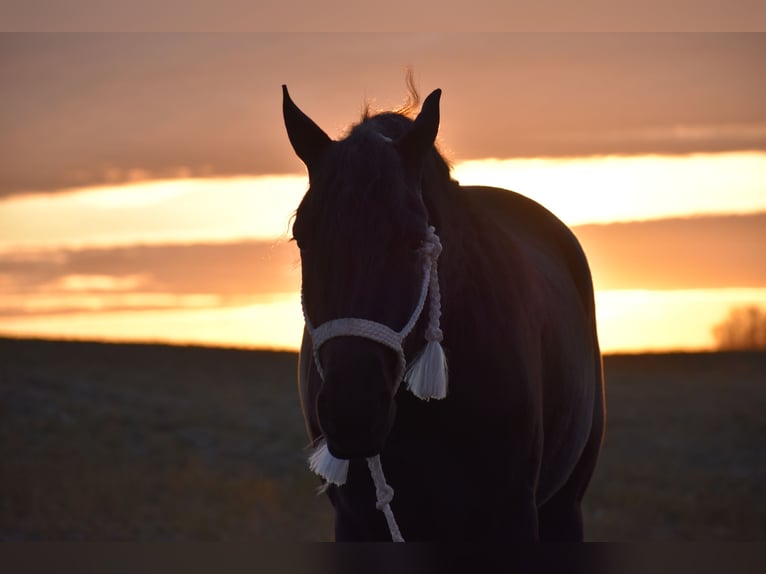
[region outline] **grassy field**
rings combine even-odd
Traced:
[[[329,502],[314,494],[317,482],[304,465],[306,440],[295,388],[296,357],[292,354],[189,347],[0,340],[0,540],[330,540],[333,534]],[[766,353],[728,353],[619,356],[606,356],[608,431],[600,462],[585,504],[586,534],[590,540],[668,541],[687,540],[766,540]]]

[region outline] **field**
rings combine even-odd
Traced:
[[[289,540],[318,541],[332,539],[330,503],[314,494],[318,482],[305,467],[306,439],[296,395],[294,354],[209,348],[36,341],[0,339],[0,540]],[[607,541],[766,540],[766,353],[606,356],[608,430],[599,465],[585,502],[586,538]]]

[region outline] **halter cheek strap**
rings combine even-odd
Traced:
[[[423,278],[418,302],[407,324],[398,332],[381,323],[359,318],[341,318],[328,321],[315,328],[311,325],[302,296],[303,313],[307,330],[312,340],[314,362],[323,381],[324,374],[319,355],[320,347],[330,339],[342,336],[356,336],[371,340],[390,348],[397,354],[398,362],[395,380],[395,393],[402,380],[406,378],[408,389],[421,400],[442,399],[447,395],[448,373],[446,359],[441,344],[443,336],[440,326],[441,304],[437,265],[442,246],[433,226],[429,226],[420,250],[423,257]],[[309,458],[310,469],[322,477],[330,484],[343,485],[347,479],[348,460],[337,459],[331,455],[323,439]],[[385,481],[379,455],[366,459],[376,487],[377,508],[384,512],[393,541],[403,541],[389,504],[393,496],[393,490]],[[426,299],[430,295],[428,321],[425,336],[427,342],[423,352],[407,367],[403,344],[422,314]]]

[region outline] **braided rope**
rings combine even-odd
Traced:
[[[431,263],[428,270],[430,272],[429,291],[431,299],[431,304],[429,310],[429,320],[425,335],[426,340],[431,341],[437,341],[441,342],[443,339],[443,334],[440,328],[441,306],[441,301],[440,288],[438,278],[438,258],[442,250],[442,246],[432,227],[428,227],[434,239],[428,244],[432,251],[431,251],[429,260]]]
[[[408,322],[399,332],[403,341],[412,330],[417,322],[423,310],[428,293],[433,290],[433,284],[436,283],[436,291],[438,295],[438,276],[436,272],[437,266],[437,260],[442,250],[442,246],[433,226],[428,226],[426,236],[420,250],[423,257],[423,280],[421,286],[421,290],[417,305]],[[437,329],[441,312],[440,309],[440,295],[437,300],[432,299],[429,312],[429,327],[432,327],[435,318]],[[439,307],[434,315],[434,307]]]

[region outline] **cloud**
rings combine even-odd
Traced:
[[[15,196],[0,202],[0,253],[67,247],[120,246],[140,244],[182,244],[287,237],[289,233],[289,222],[307,187],[306,176],[267,176],[255,178],[221,178],[157,181],[123,186],[87,188],[66,193]]]
[[[286,293],[297,293],[300,283],[299,257],[294,244],[286,242],[266,242],[251,241],[229,244],[207,244],[109,248],[18,253],[0,256],[0,315],[49,314],[96,311],[217,307],[267,302]]]
[[[766,40],[763,35],[692,34],[647,35],[403,34],[258,34],[243,35],[125,34],[8,35],[0,40],[0,126],[0,195],[161,178],[304,172],[286,140],[280,112],[280,85],[288,82],[298,103],[334,137],[356,120],[366,98],[379,108],[396,107],[404,98],[403,67],[412,64],[422,90],[444,88],[440,141],[453,160],[485,158],[688,152],[765,149],[766,79],[761,69]]]
[[[268,302],[298,294],[300,286],[300,270],[298,250],[292,242],[245,241],[221,244],[166,245],[30,252],[0,255],[0,314],[4,316],[45,315],[79,312],[100,312],[151,309],[221,308]],[[737,216],[712,216],[581,226],[573,228],[589,258],[597,290],[664,290],[742,288],[766,288],[766,260],[761,246],[766,245],[766,213]]]
[[[0,316],[17,317],[21,315],[28,316],[44,316],[49,317],[59,315],[84,314],[102,314],[108,312],[124,312],[203,309],[223,308],[227,306],[218,295],[210,294],[183,295],[168,293],[105,293],[101,291],[97,293],[73,293],[69,292],[33,295],[0,295]],[[250,301],[244,300],[239,303],[251,303],[258,300],[254,298]]]
[[[189,342],[296,349],[303,329],[299,298],[300,278],[299,254],[293,242],[244,241],[221,244],[164,245],[30,251],[0,253],[0,333],[17,336],[69,337],[94,339]],[[724,317],[728,306],[763,302],[766,291],[766,266],[762,246],[766,244],[766,213],[748,215],[711,216],[579,226],[573,228],[588,255],[597,289],[597,306],[600,336],[605,351],[709,347],[710,326]]]
[[[712,216],[581,226],[573,228],[584,248],[592,268],[596,289],[648,289],[653,290],[731,288],[766,288],[766,254],[762,248],[766,243],[766,213],[736,216]]]
[[[135,291],[149,282],[149,278],[144,274],[138,274],[115,276],[99,274],[72,274],[58,278],[50,284],[41,287],[42,290],[49,291],[75,292],[116,292]]]
[[[668,155],[677,154],[688,154],[690,150],[704,150],[712,152],[722,152],[733,149],[744,148],[762,148],[766,139],[766,123],[746,124],[688,125],[683,124],[654,127],[643,127],[618,130],[587,131],[560,133],[549,136],[549,144],[553,145],[557,140],[562,145],[577,143],[583,148],[587,147],[592,150],[619,149],[623,154],[638,153],[649,150]]]

